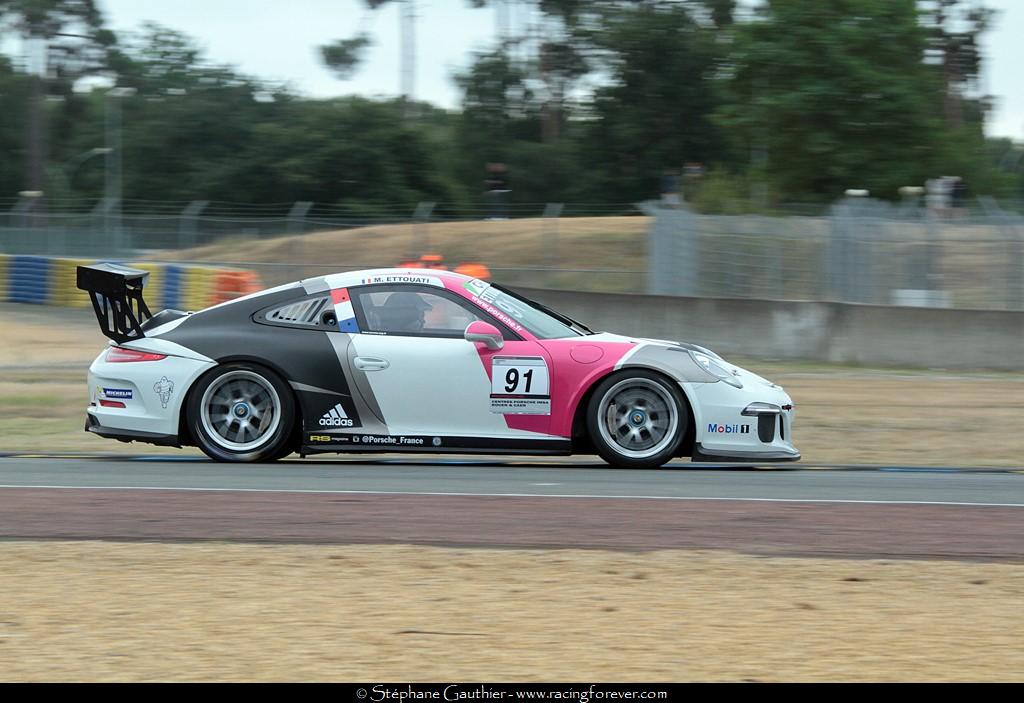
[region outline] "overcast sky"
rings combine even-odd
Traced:
[[[371,13],[361,0],[117,0],[99,0],[110,26],[117,31],[136,30],[143,21],[154,21],[193,36],[200,42],[212,62],[232,64],[249,75],[288,82],[295,90],[313,97],[327,97],[351,94],[394,96],[400,92],[399,21],[397,2]],[[469,64],[471,52],[491,46],[496,34],[495,9],[472,9],[465,0],[417,0],[416,37],[417,48],[416,97],[446,107],[456,107],[460,99],[451,75]],[[1000,11],[993,30],[987,35],[985,45],[986,67],[982,89],[995,97],[996,107],[988,126],[989,134],[1024,139],[1024,0],[986,0],[986,5]],[[348,81],[337,80],[320,62],[316,47],[365,30],[376,40],[360,70]],[[531,3],[519,1],[511,7],[511,24],[521,26],[530,22]]]

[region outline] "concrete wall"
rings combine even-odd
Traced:
[[[723,354],[769,359],[801,360],[921,368],[1024,370],[1024,312],[913,308],[836,303],[654,296],[518,289],[525,294],[598,330],[696,343]]]

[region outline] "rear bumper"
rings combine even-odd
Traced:
[[[92,414],[87,413],[84,430],[102,437],[116,439],[123,442],[130,442],[135,441],[162,446],[181,447],[178,436],[141,431],[106,427],[100,424],[99,420]]]
[[[102,436],[129,441],[140,441],[175,445],[165,440],[153,441],[160,438],[175,437],[179,434],[182,407],[192,383],[203,373],[215,365],[211,362],[169,355],[161,360],[137,362],[106,362],[107,350],[104,350],[90,366],[88,378],[89,388],[89,405],[86,412],[92,419],[87,421],[86,430]]]
[[[764,462],[775,462],[798,461],[801,457],[800,452],[795,449],[776,449],[753,451],[742,451],[705,448],[698,442],[695,446],[691,461],[700,462],[735,462],[739,463]]]

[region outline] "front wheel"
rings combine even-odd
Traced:
[[[266,369],[249,363],[229,363],[211,370],[197,381],[189,396],[187,407],[187,420],[192,434],[201,450],[214,460],[229,462],[250,462],[273,461],[288,454],[291,448],[295,418],[295,403],[291,391],[277,375]]]
[[[587,408],[587,424],[590,437],[599,455],[610,464],[630,468],[658,468],[674,457],[685,434],[689,421],[687,406],[678,388],[666,379],[652,372],[637,369],[619,372],[605,379],[596,387]]]

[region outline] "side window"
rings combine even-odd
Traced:
[[[330,331],[337,330],[337,320],[329,294],[304,298],[299,300],[260,311],[256,315],[254,319],[258,322],[275,326],[296,327],[312,329],[324,329]]]
[[[482,319],[481,316],[446,296],[418,288],[374,286],[361,291],[349,289],[358,303],[358,310],[361,314],[360,327],[363,331],[402,335],[415,335],[449,337],[462,337],[466,328],[471,322]]]

